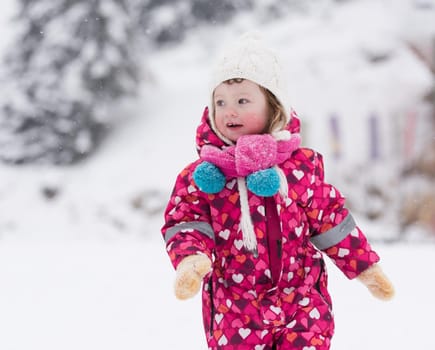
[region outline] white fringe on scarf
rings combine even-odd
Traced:
[[[238,188],[240,196],[241,217],[240,221],[240,225],[239,229],[243,232],[243,240],[245,248],[251,251],[256,251],[257,247],[257,242],[255,233],[250,213],[248,198],[246,182],[244,177],[238,177],[237,180]]]

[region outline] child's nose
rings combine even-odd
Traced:
[[[226,112],[227,117],[236,117],[238,116],[237,109],[232,106],[228,106],[226,109],[225,114]]]

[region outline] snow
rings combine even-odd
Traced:
[[[93,240],[61,240],[31,241],[19,239],[3,239],[0,245],[0,327],[1,331],[0,348],[5,350],[44,349],[110,349],[148,349],[153,346],[162,349],[183,349],[198,350],[206,348],[200,315],[200,300],[198,296],[187,302],[177,301],[172,293],[173,272],[160,241],[127,238],[109,241]],[[375,300],[359,282],[347,280],[334,266],[330,266],[330,290],[333,295],[336,320],[336,335],[331,349],[433,349],[435,345],[431,322],[435,309],[432,297],[434,285],[430,278],[435,272],[432,260],[433,246],[410,246],[400,244],[391,246],[376,246],[378,252],[382,255],[384,268],[394,282],[397,292],[395,299],[387,303]]]
[[[210,28],[191,34],[180,47],[159,50],[143,60],[153,72],[153,83],[144,86],[139,99],[122,105],[110,112],[118,116],[118,129],[96,155],[78,166],[64,167],[0,167],[0,350],[106,349],[205,349],[199,297],[186,302],[177,301],[172,292],[174,272],[165,251],[159,230],[162,224],[162,203],[168,197],[177,173],[196,156],[194,140],[196,127],[204,106],[208,101],[208,71],[211,60],[219,45],[252,26],[252,21],[242,16],[232,28]],[[342,118],[346,153],[341,167],[354,166],[357,158],[359,166],[367,167],[366,142],[362,131],[371,111],[376,110],[382,118],[384,150],[391,146],[388,124],[392,113],[413,107],[433,83],[431,74],[404,46],[401,37],[413,38],[409,22],[413,16],[406,16],[407,28],[401,27],[410,2],[380,1],[351,2],[332,10],[328,6],[314,17],[283,19],[264,27],[264,36],[279,46],[287,61],[294,105],[304,121],[304,143],[325,153],[326,171],[333,174],[330,141],[323,131],[326,117],[335,112]],[[402,242],[388,245],[375,241],[374,246],[381,256],[383,267],[394,283],[397,291],[396,299],[388,303],[376,301],[358,281],[349,281],[333,266],[329,264],[330,286],[336,317],[336,334],[333,340],[332,350],[399,349],[433,349],[435,345],[431,324],[435,308],[432,297],[435,284],[430,277],[435,275],[435,266],[432,261],[435,245]],[[375,224],[361,219],[361,226],[374,235],[396,234],[394,225]],[[392,55],[388,62],[373,69],[366,57]],[[6,28],[13,1],[2,2],[5,9],[0,25]],[[392,173],[378,164],[366,176]],[[426,23],[414,27],[427,35],[434,27]],[[217,44],[211,35],[222,38]]]

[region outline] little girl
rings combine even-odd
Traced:
[[[376,297],[386,300],[393,296],[393,287],[378,265],[379,257],[372,249],[345,205],[345,200],[336,188],[325,182],[322,156],[313,150],[300,147],[299,121],[287,102],[281,66],[276,55],[254,36],[245,35],[224,54],[214,70],[210,109],[206,108],[197,131],[197,144],[199,159],[185,168],[179,175],[165,214],[165,224],[162,231],[170,258],[176,270],[175,294],[180,299],[192,298],[199,290],[202,282],[203,321],[209,349],[265,350],[276,349],[329,350],[334,328],[331,299],[327,289],[327,277],[323,256],[324,252],[350,280],[358,277]]]

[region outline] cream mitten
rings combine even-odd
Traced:
[[[376,298],[386,301],[392,299],[394,295],[394,287],[390,281],[383,272],[381,268],[378,264],[374,264],[366,270],[361,273],[358,278],[369,290]]]
[[[183,300],[190,298],[197,294],[200,288],[203,277],[210,271],[211,267],[211,262],[209,258],[205,255],[196,254],[185,257],[178,265],[176,271],[175,290],[175,294],[178,299]]]

